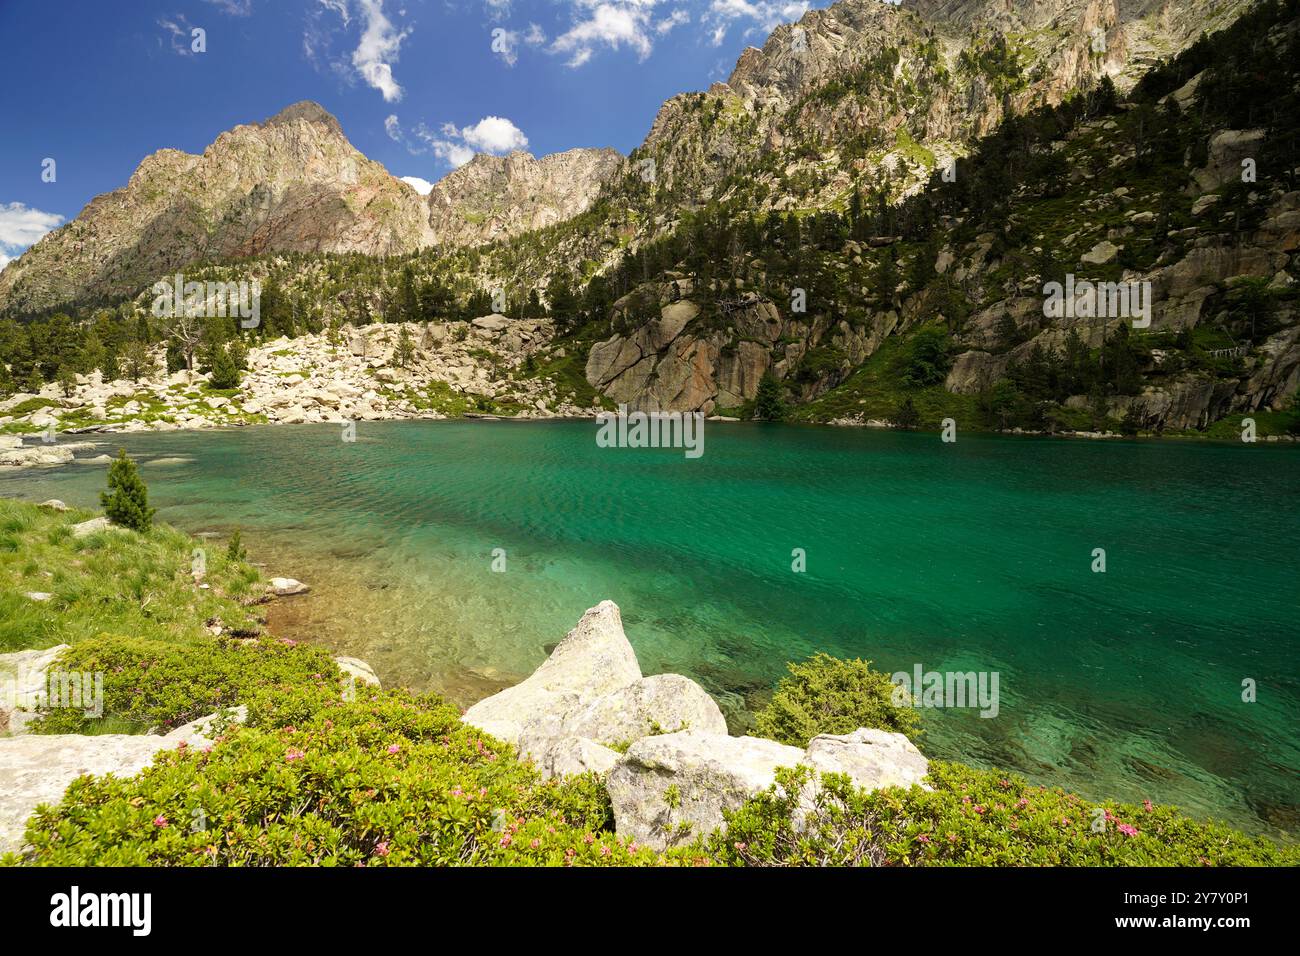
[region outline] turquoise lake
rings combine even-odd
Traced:
[[[1300,537],[1300,450],[1293,446],[1160,442],[1098,442],[971,435],[946,445],[934,434],[708,422],[704,457],[689,461],[679,449],[598,449],[595,422],[359,422],[356,443],[343,442],[335,425],[94,437],[106,452],[122,447],[139,459],[161,519],[193,532],[241,530],[253,561],[313,585],[313,593],[273,604],[271,627],[278,633],[312,639],[371,662],[386,684],[439,691],[465,705],[530,673],[587,608],[606,598],[617,602],[645,673],[685,672],[715,694],[737,733],[790,662],[819,651],[871,659],[879,669],[998,672],[999,715],[985,720],[974,710],[924,710],[927,755],[1004,768],[1096,798],[1153,799],[1274,836],[1300,829],[1300,690],[1297,547]],[[105,477],[102,465],[0,475],[0,494],[94,507]],[[1241,700],[1246,679],[1257,682],[1257,702]],[[1105,549],[1106,573],[1092,572],[1096,548]],[[795,548],[806,553],[806,572],[791,570]],[[504,549],[505,572],[493,571],[494,549]]]

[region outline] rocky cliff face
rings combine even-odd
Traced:
[[[1124,91],[1157,59],[1181,51],[1202,32],[1234,21],[1250,0],[1144,0],[1122,3],[1112,0],[907,0],[898,6],[873,0],[843,0],[825,9],[808,11],[796,24],[778,25],[761,48],[745,49],[728,81],[702,94],[683,94],[666,102],[636,158],[653,158],[661,190],[690,189],[705,199],[725,194],[727,176],[744,167],[772,187],[767,205],[778,209],[790,202],[789,180],[803,176],[807,193],[797,205],[833,206],[856,177],[878,180],[884,170],[897,177],[896,194],[914,191],[936,166],[965,151],[972,139],[990,133],[1005,117],[1041,103],[1058,103],[1066,95],[1107,75]]]
[[[412,251],[432,241],[425,205],[418,194],[352,147],[334,118],[315,103],[303,102],[289,107],[263,123],[243,125],[221,135],[198,157],[167,148],[145,158],[124,188],[95,198],[74,221],[49,234],[0,274],[0,306],[17,311],[35,311],[81,299],[130,295],[155,279],[197,260],[249,256],[269,252],[354,252],[382,255]]]
[[[480,154],[438,182],[427,198],[431,229],[437,241],[457,245],[472,245],[508,237],[561,222],[588,209],[606,181],[622,167],[623,157],[613,149],[575,149],[538,158],[519,150],[502,157]]]

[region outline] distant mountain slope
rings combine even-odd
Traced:
[[[124,188],[95,198],[74,221],[51,233],[0,274],[0,303],[11,310],[38,310],[76,300],[130,294],[160,275],[200,259],[248,256],[270,251],[314,251],[383,254],[411,251],[432,240],[422,197],[350,145],[336,120],[314,102],[293,104],[265,122],[239,126],[219,136],[200,156],[165,148],[144,159]]]
[[[505,156],[478,155],[436,183],[428,198],[431,227],[437,241],[460,245],[471,245],[508,237],[561,222],[589,208],[604,183],[621,168],[623,157],[614,149],[575,149],[538,158],[517,150]]]

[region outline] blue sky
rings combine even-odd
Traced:
[[[0,57],[9,78],[0,92],[0,267],[50,229],[75,217],[92,197],[124,185],[142,158],[163,146],[199,153],[224,129],[266,118],[296,100],[314,99],[337,117],[353,145],[398,176],[433,182],[478,151],[498,153],[521,147],[537,155],[580,146],[612,146],[625,154],[641,142],[664,99],[726,78],[744,46],[761,44],[774,24],[794,21],[810,6],[827,6],[826,0],[392,0],[0,0]],[[44,160],[54,159],[54,182],[43,181]]]

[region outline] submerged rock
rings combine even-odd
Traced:
[[[290,596],[305,593],[310,590],[309,586],[295,579],[286,577],[272,577],[268,585],[268,591],[276,596]]]

